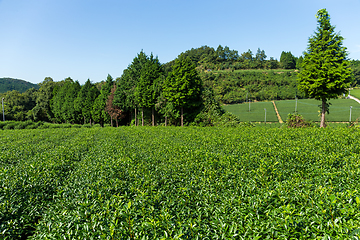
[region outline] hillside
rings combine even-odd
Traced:
[[[25,92],[28,89],[32,88],[39,89],[39,86],[36,84],[31,83],[23,80],[10,78],[0,78],[0,93],[3,93],[9,91],[16,90],[20,92],[21,93]]]
[[[221,103],[226,104],[240,103],[245,102],[249,99],[255,101],[294,99],[296,94],[298,98],[304,97],[297,89],[297,74],[296,70],[286,70],[282,69],[270,70],[253,70],[217,71],[201,71],[200,75],[204,84],[204,86],[212,88],[216,97]]]

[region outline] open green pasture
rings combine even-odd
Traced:
[[[265,107],[267,110],[267,122],[277,122],[278,120],[272,102],[254,102],[250,104],[250,113],[249,110],[249,103],[226,105],[222,106],[225,110],[234,114],[239,117],[241,121],[245,122],[249,121],[254,122],[264,122],[265,116]],[[333,99],[329,101],[331,103],[330,108],[330,113],[326,115],[326,121],[333,122],[348,122],[350,119],[350,106],[352,106],[351,121],[355,121],[360,118],[360,104],[351,99]],[[305,120],[312,121],[320,121],[320,101],[313,99],[297,99],[297,112],[303,116]],[[283,121],[286,121],[288,114],[295,112],[296,100],[283,100],[279,101],[275,101],[279,113]]]
[[[89,128],[4,130],[0,131],[0,239],[358,239],[360,231],[360,131],[353,128],[327,129],[313,128],[301,129],[244,127],[240,128],[152,127],[128,127],[108,128]]]
[[[329,114],[326,114],[326,121],[333,122],[348,122],[350,118],[350,106],[352,106],[352,113],[351,120],[354,121],[360,117],[360,104],[355,101],[351,99],[333,99],[329,101],[331,104],[329,110]],[[297,112],[303,116],[305,120],[320,121],[320,109],[321,101],[313,99],[297,99]],[[284,122],[287,118],[288,113],[294,113],[295,111],[296,100],[285,100],[281,101],[275,101],[278,111]]]
[[[228,105],[224,105],[223,108],[227,111],[232,113],[240,118],[240,121],[245,122],[251,121],[252,122],[264,122],[265,120],[265,110],[264,110],[266,107],[266,121],[269,122],[278,122],[278,120],[275,112],[274,107],[272,102],[251,102],[250,105],[250,112],[249,109],[249,103],[235,104]]]
[[[360,88],[355,88],[350,90],[350,95],[355,97],[359,99],[360,99]]]

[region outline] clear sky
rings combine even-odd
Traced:
[[[317,25],[315,15],[318,9],[326,8],[330,15],[332,23],[345,39],[344,46],[348,48],[349,58],[360,59],[360,0],[246,0],[224,0],[218,1],[208,0],[69,0],[0,0],[0,77],[9,77],[21,79],[34,83],[42,82],[45,77],[52,77],[56,82],[69,77],[83,84],[88,78],[94,83],[106,79],[108,74],[119,78],[135,56],[142,50],[147,54],[154,53],[162,63],[174,60],[181,52],[206,45],[216,49],[219,44],[237,50],[240,54],[250,49],[256,54],[257,49],[265,50],[268,59],[272,57],[279,59],[282,51],[290,51],[296,56],[300,56],[307,46],[308,38],[315,32]]]

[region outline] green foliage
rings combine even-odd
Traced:
[[[89,79],[88,79],[85,84],[81,87],[81,89],[78,94],[76,99],[74,101],[74,107],[77,112],[81,113],[82,116],[84,121],[84,125],[87,121],[91,121],[92,117],[91,113],[93,108],[94,102],[97,97],[100,93],[96,86],[91,83]]]
[[[200,75],[205,87],[213,88],[215,96],[221,103],[228,104],[245,102],[248,99],[260,101],[279,99],[294,99],[296,94],[300,99],[305,95],[297,93],[297,73],[293,71],[265,71],[261,70],[257,71],[251,70],[249,71],[221,72],[200,73]]]
[[[328,129],[306,128],[302,129],[246,128],[183,128],[139,128],[123,127],[116,130],[109,128],[48,129],[13,131],[0,131],[1,148],[0,165],[0,239],[194,239],[337,239],[359,238],[360,212],[360,200],[359,132],[353,128]]]
[[[324,8],[318,11],[317,17],[319,26],[315,35],[309,38],[309,44],[302,63],[302,69],[299,74],[299,89],[304,92],[305,92],[306,96],[320,100],[326,101],[332,98],[335,98],[345,92],[350,83],[351,77],[351,70],[349,67],[349,63],[347,60],[347,55],[346,48],[342,46],[343,37],[334,32],[335,27],[330,24],[330,17]]]
[[[53,111],[55,119],[59,122],[75,122],[78,120],[78,116],[77,112],[74,107],[74,100],[76,99],[77,95],[81,88],[79,83],[76,81],[75,83],[69,76],[59,84],[53,90],[53,97],[51,101],[51,110]]]
[[[180,55],[176,60],[172,70],[166,79],[163,89],[163,94],[165,99],[169,102],[173,103],[176,108],[180,107],[189,106],[198,106],[200,102],[202,83],[200,78],[195,68],[195,65],[191,62],[190,58]]]
[[[279,62],[271,56],[270,60],[266,60],[267,57],[264,50],[260,50],[259,47],[255,55],[255,57],[250,49],[246,52],[239,55],[237,50],[231,50],[228,46],[222,47],[224,46],[219,45],[216,50],[213,48],[208,46],[204,46],[197,48],[193,48],[189,50],[182,53],[185,57],[189,57],[197,66],[199,70],[203,71],[224,70],[254,69],[274,69],[279,68]],[[171,61],[163,65],[166,73],[170,72],[173,65],[175,61]]]
[[[352,84],[353,86],[360,85],[360,60],[353,60],[351,61],[350,62],[350,66],[353,72],[353,79]]]
[[[203,126],[201,127],[210,126],[229,126],[233,127],[235,126],[239,126],[240,120],[238,117],[231,113],[224,110],[216,99],[213,92],[211,88],[205,88],[202,93],[202,104],[200,107],[200,112],[196,116],[192,123],[189,125],[198,126]]]
[[[161,65],[157,57],[155,58],[152,54],[148,57],[146,57],[146,61],[144,65],[141,69],[139,79],[136,85],[135,92],[136,101],[139,105],[139,107],[143,107],[150,108],[154,107],[159,94],[156,88],[158,84],[162,71]]]
[[[139,101],[142,101],[141,95],[146,93],[146,97],[144,97],[144,101],[146,101],[141,104],[150,103],[154,98],[155,92],[153,87],[147,89],[146,87],[150,85],[149,83],[154,81],[158,75],[158,65],[159,63],[157,57],[151,62],[142,50],[133,60],[131,64],[124,71],[122,75],[118,80],[116,90],[114,94],[113,104],[132,116],[132,110],[139,108]],[[153,66],[155,71],[156,72],[147,77],[145,72],[148,72]],[[147,69],[144,68],[147,63]],[[141,80],[141,84],[138,86],[140,80]]]
[[[40,88],[37,92],[36,97],[36,104],[32,111],[33,111],[35,118],[34,120],[41,121],[50,121],[54,118],[54,114],[51,110],[50,103],[51,105],[51,100],[53,97],[53,91],[57,83],[55,83],[51,77],[46,77],[43,82],[39,83]]]
[[[301,69],[303,62],[303,56],[299,56],[301,57],[297,58],[296,63],[296,69]]]
[[[185,55],[180,55],[175,61],[171,71],[163,84],[162,91],[162,96],[165,100],[165,105],[171,106],[171,110],[164,112],[169,117],[178,115],[176,114],[169,114],[169,112],[177,112],[181,109],[186,108],[188,111],[201,105],[202,83],[201,79],[198,74],[195,64],[191,61],[189,57],[185,57]]]
[[[350,85],[352,74],[347,57],[348,54],[345,47],[342,46],[343,37],[341,35],[334,32],[335,27],[330,24],[330,17],[326,9],[320,9],[317,13],[318,26],[314,36],[310,37],[308,47],[304,57],[301,70],[299,74],[299,89],[304,92],[306,96],[322,101],[322,114],[321,127],[325,127],[325,113],[327,109],[327,101],[332,98],[335,98],[344,93]]]
[[[291,52],[284,52],[284,50],[281,54],[280,61],[280,65],[281,63],[282,68],[287,69],[295,69],[296,65],[296,59],[292,54]]]
[[[288,128],[298,128],[309,127],[311,126],[311,122],[308,122],[304,120],[303,116],[297,113],[289,113],[286,122],[286,126],[287,124]]]
[[[0,93],[4,93],[9,91],[13,91],[15,90],[21,93],[23,93],[27,90],[32,88],[37,89],[39,89],[39,85],[38,84],[34,84],[23,80],[10,78],[0,78]]]
[[[29,89],[23,93],[21,93],[15,90],[6,92],[6,93],[1,94],[1,98],[4,98],[4,105],[5,119],[7,120],[24,121],[30,119],[34,119],[33,115],[31,110],[34,108],[36,99],[36,91],[34,88],[30,88],[32,89]],[[1,113],[1,118],[2,116],[2,111]]]
[[[104,123],[110,121],[110,116],[106,111],[105,106],[106,108],[106,102],[113,86],[114,85],[114,81],[110,74],[108,74],[105,84],[103,84],[99,95],[96,89],[92,89],[91,94],[90,96],[89,94],[89,99],[95,99],[94,98],[96,94],[97,96],[92,106],[91,112],[91,116],[93,120],[97,123],[100,123],[101,126],[104,126]],[[88,102],[89,104],[91,100]]]

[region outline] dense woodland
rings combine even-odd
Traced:
[[[6,120],[22,121],[27,120],[61,123],[99,124],[123,125],[216,125],[239,121],[233,115],[226,113],[219,105],[224,104],[239,103],[247,101],[262,101],[266,100],[302,98],[303,94],[297,90],[297,73],[300,69],[303,58],[294,56],[289,52],[281,52],[280,62],[272,57],[268,60],[264,50],[258,49],[255,55],[251,50],[240,54],[236,51],[220,45],[217,49],[206,46],[189,50],[181,54],[174,60],[165,64],[161,64],[158,58],[152,55],[147,55],[142,51],[138,54],[124,71],[121,77],[115,79],[109,74],[104,82],[92,83],[89,79],[83,86],[69,77],[61,81],[54,81],[51,77],[47,77],[38,85],[38,89],[30,88],[24,92],[13,90],[0,94],[4,100]],[[360,83],[360,60],[350,60],[353,73],[353,87]]]

